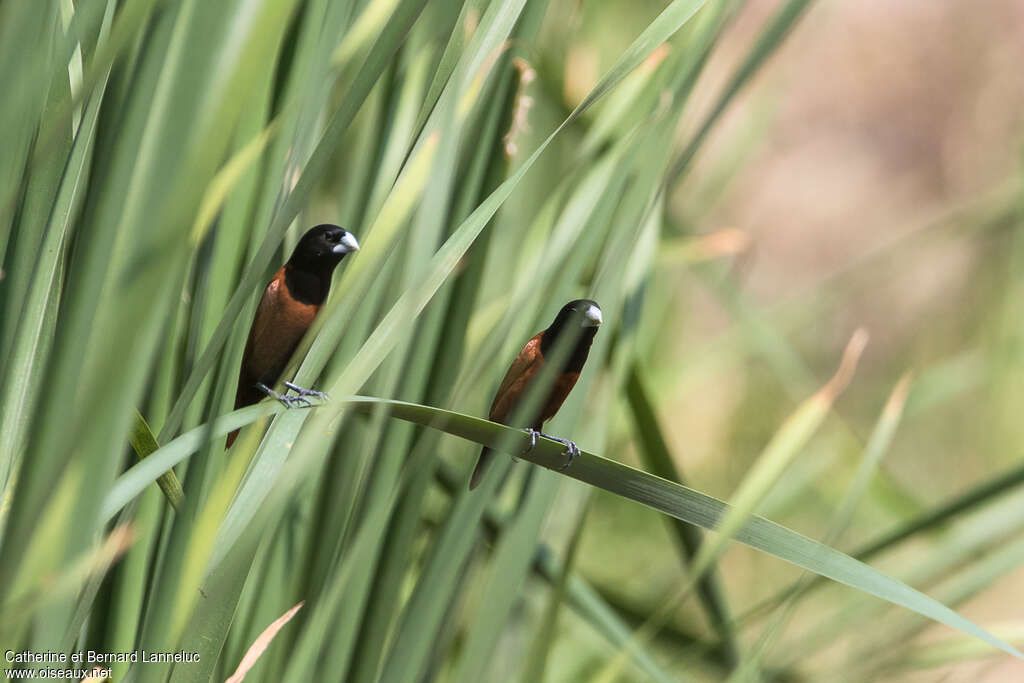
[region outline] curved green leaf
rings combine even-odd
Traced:
[[[713,531],[731,508],[727,503],[692,489],[585,451],[564,470],[564,445],[542,437],[529,452],[530,437],[522,431],[475,417],[419,404],[369,397],[355,396],[335,401],[357,409],[365,410],[386,404],[392,417],[434,428],[494,448],[507,444],[517,444],[519,458],[561,473],[569,477],[627,498],[682,521]],[[818,574],[906,608],[980,639],[1023,660],[1024,654],[930,597],[877,570],[819,542],[759,516],[752,516],[734,535],[735,540]],[[189,456],[200,444],[204,432],[220,436],[261,416],[282,410],[281,406],[265,403],[234,412],[217,421],[212,429],[197,428],[174,440],[122,475],[104,504],[104,513],[113,515],[120,501],[126,502],[152,482],[163,472]],[[138,472],[147,466],[145,476]]]

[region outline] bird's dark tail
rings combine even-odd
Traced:
[[[470,481],[469,488],[471,490],[475,489],[481,482],[486,472],[488,466],[493,457],[493,453],[491,449],[487,447],[483,447]]]
[[[228,434],[226,438],[225,450],[229,450],[239,435],[240,429],[236,429]],[[235,407],[236,410],[241,407],[245,407],[244,399],[241,386],[236,396]]]
[[[234,406],[235,410],[258,403],[263,398],[264,394],[250,381],[240,380],[238,388],[236,392],[236,398]],[[227,434],[225,450],[229,449],[238,437],[240,430],[237,429]]]

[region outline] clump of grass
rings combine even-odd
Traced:
[[[12,650],[199,653],[197,662],[114,663],[113,680],[245,681],[491,679],[496,653],[530,651],[524,671],[576,671],[586,660],[555,647],[560,602],[623,655],[615,661],[637,675],[672,681],[679,671],[630,635],[632,625],[572,568],[554,557],[541,532],[551,509],[581,509],[586,493],[559,500],[564,476],[621,495],[677,519],[684,563],[707,575],[731,538],[965,631],[1015,655],[1010,646],[892,577],[752,513],[828,414],[835,392],[814,395],[767,450],[775,464],[736,508],[681,484],[649,394],[634,376],[660,323],[648,300],[663,240],[667,198],[722,113],[801,16],[807,2],[789,1],[772,18],[694,134],[677,144],[692,89],[725,26],[742,3],[677,0],[660,9],[583,98],[567,111],[551,91],[553,66],[537,58],[548,3],[488,2],[225,0],[0,4],[0,64],[10,88],[0,108],[0,259],[2,265],[0,400],[0,640]],[[266,404],[230,412],[244,333],[262,285],[306,226],[327,220],[346,223],[363,247],[337,274],[330,299],[287,371],[298,382],[323,388],[336,398],[304,411]],[[577,438],[586,452],[560,477],[561,445],[543,439],[518,467],[505,460],[477,492],[463,486],[478,443],[509,451],[525,444],[522,433],[478,419],[504,362],[564,301],[585,295],[600,301],[607,318],[586,374],[550,429]],[[631,407],[657,477],[595,454],[617,454],[611,419],[630,380]],[[729,586],[703,581],[700,596],[727,666],[741,660],[745,646],[725,604]],[[522,618],[523,588],[538,584],[551,599],[542,618]],[[724,519],[724,533],[703,547],[690,525],[713,529]],[[223,434],[245,427],[230,455],[222,452]],[[699,242],[683,261],[706,260],[710,243]],[[741,248],[712,248],[711,258]]]

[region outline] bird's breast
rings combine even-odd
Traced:
[[[280,372],[319,312],[320,306],[303,303],[290,296],[283,277],[275,277],[265,290],[254,319],[245,361],[255,375],[270,381],[276,381],[275,375]]]

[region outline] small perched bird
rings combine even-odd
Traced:
[[[545,364],[545,356],[553,353],[559,339],[564,335],[576,338],[575,345],[557,373],[546,398],[541,402],[533,417],[521,416],[534,443],[538,435],[563,443],[568,447],[566,468],[579,453],[579,449],[574,442],[540,433],[543,423],[555,415],[578,380],[598,328],[602,322],[601,310],[595,301],[582,299],[572,301],[563,306],[549,327],[537,334],[528,341],[512,363],[498,389],[488,414],[491,421],[507,424],[507,420],[515,418],[519,401],[527,394],[533,380],[539,376]],[[482,479],[492,455],[491,449],[483,447],[470,482],[470,490],[476,488]]]
[[[328,295],[333,270],[346,254],[359,250],[359,244],[352,234],[337,225],[321,224],[310,229],[303,235],[289,259],[275,274],[266,287],[255,313],[242,359],[234,409],[256,404],[267,394],[289,406],[308,402],[305,397],[322,394],[285,381],[285,386],[298,392],[298,396],[281,395],[274,391],[273,387]],[[237,429],[227,436],[227,447],[231,446],[238,434]]]

